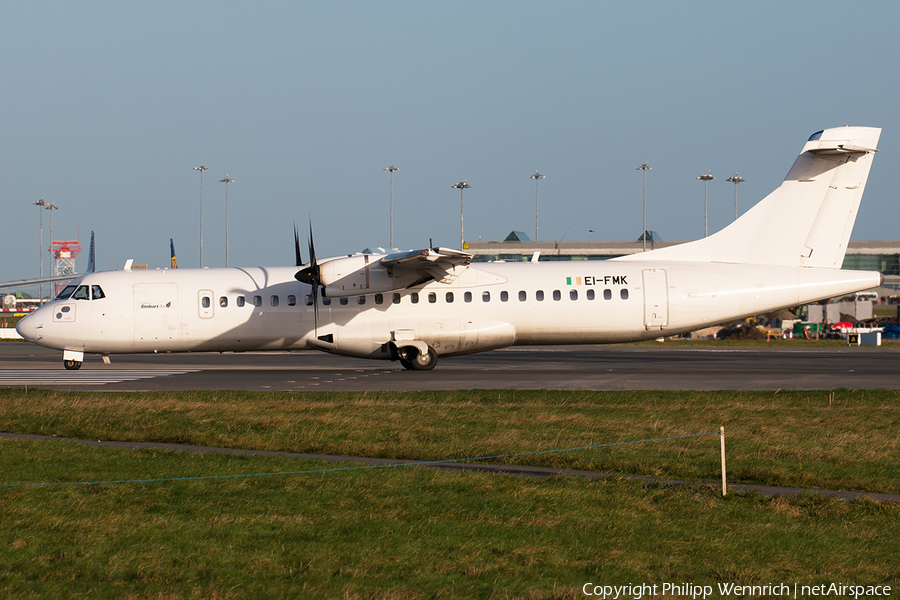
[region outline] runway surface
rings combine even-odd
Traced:
[[[112,355],[112,365],[104,365],[98,356],[88,356],[80,371],[65,371],[59,352],[20,342],[0,342],[0,388],[40,387],[62,389],[119,391],[242,390],[323,391],[393,391],[489,389],[639,390],[752,390],[849,388],[856,389],[900,389],[900,348],[872,347],[771,349],[688,347],[669,342],[655,346],[577,346],[544,348],[520,347],[440,360],[435,370],[427,372],[405,371],[398,363],[345,358],[314,352],[216,353]]]

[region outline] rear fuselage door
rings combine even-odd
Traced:
[[[644,325],[647,330],[662,329],[668,325],[668,291],[666,271],[662,269],[646,269],[642,271],[644,307]]]

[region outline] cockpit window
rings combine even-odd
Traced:
[[[91,290],[92,300],[96,300],[105,298],[105,295],[100,286],[96,285],[92,285]]]
[[[89,289],[87,285],[78,286],[78,287],[72,295],[71,298],[75,300],[90,300]]]
[[[58,300],[64,300],[70,298],[77,286],[71,285],[67,285],[59,294],[56,298]]]

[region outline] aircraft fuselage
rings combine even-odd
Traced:
[[[111,271],[89,274],[74,284],[101,290],[103,298],[54,300],[22,321],[19,332],[36,343],[58,349],[87,353],[116,353],[316,349],[356,357],[392,359],[390,343],[416,339],[432,347],[438,356],[465,354],[514,345],[618,343],[674,335],[710,325],[877,286],[881,280],[878,273],[792,267],[679,262],[671,263],[608,260],[583,262],[483,263],[471,265],[452,284],[431,283],[400,291],[335,298],[318,297],[318,308],[314,310],[311,286],[294,279],[296,267]]]

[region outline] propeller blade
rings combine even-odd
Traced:
[[[314,314],[314,326],[315,334],[318,338],[318,293],[321,282],[320,273],[320,269],[317,262],[314,245],[314,241],[312,224],[310,216],[309,230],[310,230],[309,240],[310,268],[313,271],[311,275],[315,282],[313,286]]]
[[[314,317],[314,335],[318,338],[318,294],[319,286],[314,284],[313,289],[313,295]]]
[[[310,232],[308,244],[310,256],[310,265],[295,274],[295,279],[313,286],[316,294],[317,288],[320,284],[320,273],[315,253],[312,228],[312,225],[310,221]],[[299,256],[299,243],[297,251]]]
[[[295,221],[294,225],[295,249],[295,256],[296,266],[302,266],[303,264],[301,252],[299,243],[299,239],[298,230]]]
[[[309,251],[310,255],[310,265],[302,269],[295,274],[295,279],[312,286],[312,291],[314,311],[314,325],[317,336],[318,314],[318,305],[319,287],[321,284],[320,273],[320,269],[316,259],[313,237],[312,225],[310,219]],[[298,266],[302,265],[300,257],[299,242],[297,238],[297,230],[295,224],[295,247]]]
[[[310,221],[309,249],[311,259],[310,265],[314,267],[317,266],[316,253],[315,255],[313,232],[311,220]]]

